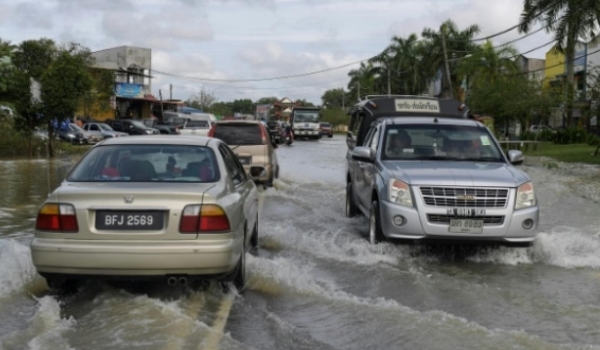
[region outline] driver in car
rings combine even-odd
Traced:
[[[398,133],[390,134],[386,151],[386,155],[391,158],[407,158],[414,154],[414,150],[408,147],[410,147],[412,143],[412,140],[409,134],[404,130],[398,128]]]

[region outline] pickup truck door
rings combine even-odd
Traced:
[[[352,151],[350,150],[347,154],[348,169],[348,173],[350,174],[351,181],[353,194],[357,204],[362,205],[362,199],[361,192],[364,180],[363,179],[363,174],[361,168],[364,165],[360,162],[352,157]],[[356,144],[357,147],[362,146],[367,143],[375,128],[371,127],[368,131],[363,144]]]
[[[361,202],[365,207],[370,209],[371,204],[373,184],[375,180],[376,167],[374,162],[358,161],[358,168],[360,180],[359,186],[360,190],[358,193]],[[373,155],[377,153],[379,138],[379,133],[380,127],[375,127],[374,131],[366,141],[364,145],[371,148]]]

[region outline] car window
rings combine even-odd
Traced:
[[[185,125],[186,128],[208,128],[209,126],[209,122],[207,121],[189,121],[191,122],[187,122]]]
[[[219,147],[222,156],[228,173],[232,180],[234,185],[236,186],[242,183],[246,180],[245,172],[242,167],[241,172],[235,155],[226,145],[222,144]]]
[[[113,129],[108,125],[104,124],[100,124],[100,129],[102,129],[104,131],[113,131]]]
[[[493,137],[487,129],[475,126],[455,125],[409,124],[411,125],[393,125],[387,127],[384,134],[382,159],[387,160],[451,160],[490,161],[505,162],[502,152],[493,141]]]
[[[262,136],[259,124],[250,123],[238,124],[221,123],[216,125],[213,137],[219,139],[229,145],[262,145]]]
[[[67,179],[73,182],[106,182],[110,181],[129,182],[215,182],[219,180],[220,176],[214,152],[208,147],[185,145],[107,145],[93,148],[86,154],[69,175]]]
[[[369,144],[372,151],[376,153],[377,149],[379,138],[379,129],[381,128],[376,128],[374,132],[371,140]]]
[[[90,125],[89,129],[93,131],[99,131],[99,127],[97,125],[93,124],[91,125]]]
[[[370,145],[371,140],[374,132],[375,131],[375,127],[373,126],[371,126],[368,131],[365,137],[364,142],[362,146],[366,146]]]

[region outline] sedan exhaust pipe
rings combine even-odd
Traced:
[[[178,281],[180,286],[187,286],[188,282],[187,278],[185,277],[180,277]]]
[[[175,286],[177,283],[177,279],[174,277],[169,277],[167,280],[167,284],[170,286]]]

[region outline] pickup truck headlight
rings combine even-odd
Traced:
[[[530,181],[518,187],[517,191],[515,209],[521,209],[536,206],[536,198],[533,185]]]
[[[153,132],[153,130],[147,129],[145,132],[148,134],[152,134]]]
[[[389,201],[393,203],[408,207],[413,207],[412,197],[411,195],[410,188],[408,184],[402,181],[391,178],[389,182]]]

